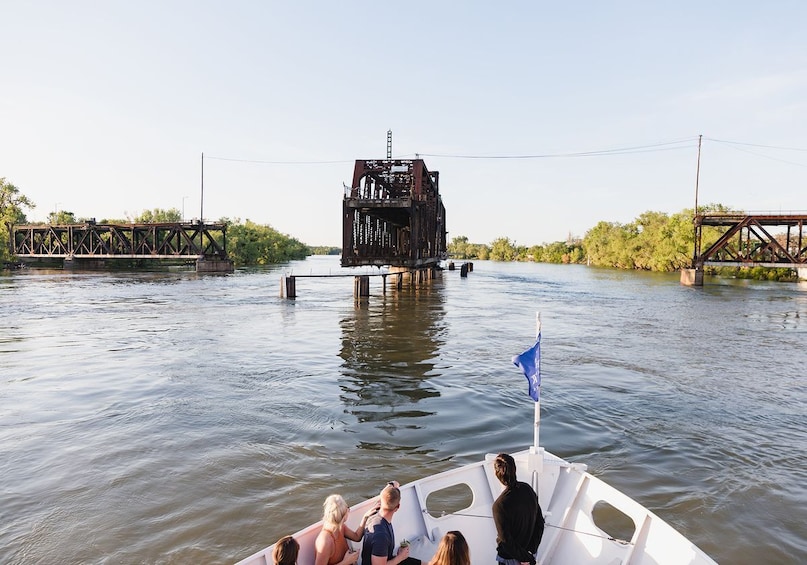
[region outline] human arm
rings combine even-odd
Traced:
[[[346,553],[344,557],[339,563],[338,565],[351,565],[355,564],[358,560],[359,556],[359,552],[349,549]]]
[[[328,562],[333,552],[334,547],[334,543],[332,538],[325,530],[321,530],[315,541],[315,558],[314,565],[327,565]]]
[[[370,518],[377,514],[380,508],[380,501],[377,501],[375,505],[363,515],[362,519],[357,529],[355,530],[350,529],[347,525],[343,525],[343,532],[346,538],[357,542],[362,540],[366,526]]]
[[[397,554],[391,559],[389,559],[385,556],[379,556],[373,555],[371,565],[397,565],[403,561],[409,556],[410,550],[409,546],[405,546],[400,548]]]

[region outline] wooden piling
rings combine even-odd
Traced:
[[[285,289],[285,298],[296,298],[296,280],[294,276],[286,276],[281,279],[281,297],[284,297],[284,291]]]
[[[354,276],[354,297],[358,299],[359,298],[369,297],[369,276],[366,275]]]

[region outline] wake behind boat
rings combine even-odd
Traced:
[[[679,532],[658,516],[631,498],[590,474],[584,464],[568,462],[539,447],[540,407],[540,321],[535,345],[512,360],[528,378],[530,395],[535,401],[535,443],[529,449],[511,454],[516,462],[518,480],[530,484],[537,494],[545,519],[544,535],[536,554],[536,564],[557,565],[608,564],[683,564],[704,565],[717,563]],[[401,503],[393,522],[397,542],[410,541],[410,555],[425,564],[432,558],[443,535],[452,529],[462,532],[469,545],[472,564],[496,563],[496,529],[492,513],[492,505],[504,488],[494,473],[495,454],[488,454],[482,461],[420,479],[401,486]],[[318,522],[292,535],[300,545],[298,563],[305,565],[315,563],[314,543],[323,523]],[[364,513],[375,506],[378,496],[351,507],[347,526],[356,529]],[[236,565],[272,565],[272,545],[240,561]]]

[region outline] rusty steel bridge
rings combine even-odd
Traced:
[[[686,285],[703,286],[703,267],[747,267],[788,268],[796,270],[800,279],[807,279],[807,234],[804,229],[807,224],[807,213],[742,212],[701,213],[694,217],[695,238],[692,268],[681,270],[681,282]],[[704,249],[705,230],[710,244]]]
[[[22,260],[62,259],[65,266],[95,266],[107,260],[123,260],[196,261],[197,271],[232,271],[232,263],[227,256],[226,245],[226,225],[219,223],[183,222],[179,223],[103,224],[87,222],[80,224],[52,225],[45,224],[9,225],[10,253]]]
[[[807,224],[807,213],[798,214],[784,213],[731,213],[721,213],[699,214],[694,217],[695,235],[694,267],[713,266],[756,266],[792,268],[796,269],[807,268],[807,234],[804,229]],[[703,230],[707,226],[717,227],[723,234],[706,249],[702,250]]]
[[[352,185],[345,188],[343,203],[343,244],[341,262],[342,267],[369,266],[388,266],[405,269],[423,269],[434,268],[447,257],[446,211],[439,193],[439,172],[429,170],[422,159],[404,160],[391,158],[388,148],[388,159],[356,160]]]

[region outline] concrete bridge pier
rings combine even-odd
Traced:
[[[680,284],[687,286],[692,286],[703,287],[703,267],[690,269],[681,269]]]
[[[234,272],[234,265],[232,261],[228,259],[212,258],[206,258],[203,256],[197,257],[196,266],[196,273],[230,273]]]
[[[800,267],[796,269],[797,271],[798,279],[807,281],[807,267]]]

